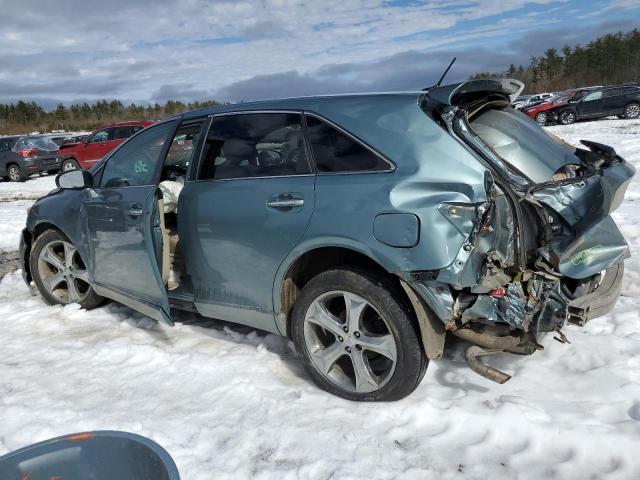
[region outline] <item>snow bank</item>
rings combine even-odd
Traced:
[[[56,188],[55,183],[55,175],[41,176],[30,177],[26,182],[12,182],[0,180],[0,250],[12,251],[18,249],[20,232],[25,226],[27,215],[26,209],[32,205],[35,200]]]
[[[174,458],[184,479],[263,479],[451,479],[640,479],[640,284],[638,216],[633,204],[640,195],[639,179],[634,179],[628,199],[616,215],[636,255],[628,261],[623,295],[612,314],[581,327],[569,326],[564,330],[572,344],[561,345],[548,336],[541,340],[546,349],[529,357],[503,355],[492,360],[495,365],[516,376],[502,387],[472,373],[463,363],[464,344],[451,338],[443,361],[432,362],[420,387],[408,399],[392,404],[358,404],[339,399],[317,389],[303,371],[288,340],[279,337],[184,315],[174,329],[159,325],[122,306],[111,304],[88,313],[74,306],[50,307],[31,295],[17,272],[7,275],[0,283],[0,454],[49,437],[89,429],[122,429],[149,436],[164,446]],[[640,129],[640,122],[611,121],[587,123],[552,129],[573,143],[583,137],[609,143],[636,165],[640,165],[640,137],[627,131]]]
[[[44,176],[36,176],[30,177],[26,182],[13,182],[5,181],[0,179],[0,202],[16,200],[35,200],[56,188],[55,183],[55,179],[56,175],[48,175]]]

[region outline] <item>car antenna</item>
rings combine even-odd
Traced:
[[[446,75],[456,60],[456,56],[455,58],[454,56],[452,60],[444,72],[435,86],[435,87],[439,87],[441,84]]]
[[[443,80],[450,69],[456,60],[458,58],[454,56],[452,60],[442,75],[437,83],[437,84],[432,87],[428,87],[423,89],[423,91],[428,90],[430,89],[428,88],[436,88],[440,86]]]

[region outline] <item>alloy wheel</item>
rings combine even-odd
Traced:
[[[567,124],[571,124],[575,122],[575,114],[572,112],[563,112],[560,117],[561,123],[566,125]]]
[[[13,165],[9,167],[8,172],[9,177],[11,181],[17,182],[20,181],[21,177],[21,173],[19,167]]]
[[[331,291],[321,295],[312,302],[305,315],[304,324],[304,339],[313,365],[323,376],[336,385],[350,392],[363,393],[372,392],[384,386],[392,376],[396,366],[397,354],[396,342],[387,322],[368,301],[356,294],[344,291]]]
[[[71,243],[61,240],[55,240],[45,245],[40,252],[38,259],[38,272],[43,285],[48,292],[62,303],[80,303],[86,298],[90,291],[90,287],[87,270],[75,247]]]
[[[68,161],[63,164],[63,171],[70,171],[78,169],[73,161]]]
[[[633,119],[638,117],[639,115],[640,117],[640,105],[635,104],[631,104],[626,107],[625,112],[625,118]]]
[[[547,114],[543,112],[541,112],[536,115],[536,122],[542,125],[546,124],[547,118]]]

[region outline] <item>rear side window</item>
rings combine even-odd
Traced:
[[[129,126],[124,126],[120,127],[114,127],[112,130],[111,136],[111,140],[125,139],[130,137],[132,134],[132,128]]]
[[[332,126],[315,117],[307,115],[306,119],[313,156],[318,172],[327,173],[362,172],[387,171],[392,170],[392,165],[356,141]]]
[[[223,179],[299,175],[311,173],[305,145],[300,113],[250,113],[226,115],[214,118],[207,136],[197,179]]]
[[[0,137],[0,151],[6,151],[11,149],[11,144],[13,142],[9,139],[1,139]]]

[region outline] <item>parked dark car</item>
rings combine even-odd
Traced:
[[[81,141],[74,143],[65,143],[60,148],[60,153],[62,157],[62,170],[65,171],[79,169],[88,169],[92,167],[111,151],[127,139],[139,131],[154,123],[149,121],[135,121],[131,122],[119,122],[104,126],[93,132]]]
[[[640,86],[616,86],[600,88],[593,91],[577,100],[573,99],[566,105],[559,105],[547,113],[562,124],[570,124],[580,120],[603,118],[609,116],[618,116],[619,118],[634,119],[640,117]]]
[[[61,169],[61,162],[58,154],[59,148],[49,137],[41,136],[14,136],[12,137],[0,137],[0,177],[15,182],[26,180],[29,175],[42,172],[55,173]]]
[[[472,343],[465,356],[473,370],[502,384],[510,376],[480,362],[477,357],[497,352],[531,354],[539,349],[538,336],[559,330],[568,322],[580,324],[610,311],[619,296],[628,246],[609,214],[619,206],[635,169],[609,147],[585,140],[579,149],[552,138],[532,120],[509,106],[509,96],[522,89],[522,82],[509,79],[472,81],[413,93],[331,96],[265,101],[198,110],[168,119],[139,132],[90,170],[67,171],[57,177],[58,189],[37,201],[29,212],[20,247],[23,276],[28,283],[34,282],[46,303],[97,307],[106,296],[171,326],[173,307],[291,337],[315,383],[330,392],[352,400],[395,400],[410,394],[421,381],[429,360],[441,358],[447,331]],[[164,191],[180,192],[176,209],[166,208]]]
[[[542,103],[525,108],[521,110],[541,125],[544,125],[549,122],[553,121],[557,121],[557,113],[558,107],[565,106],[572,102],[576,102],[595,88],[590,87],[570,90],[568,90],[548,99]]]

